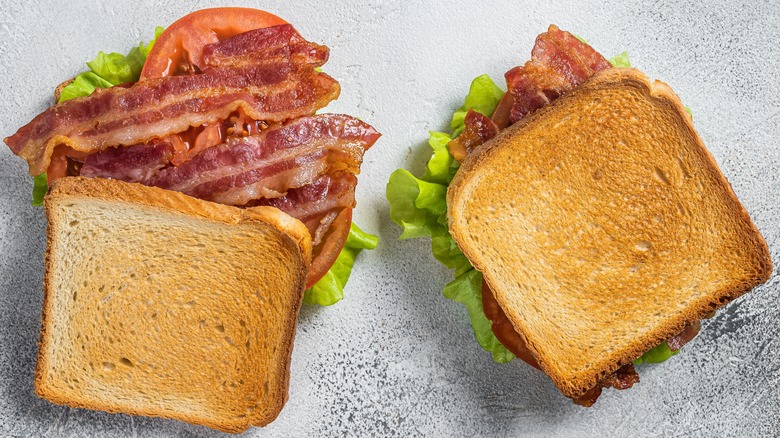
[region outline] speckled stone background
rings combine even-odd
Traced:
[[[780,293],[777,276],[704,322],[702,332],[682,353],[662,365],[640,367],[641,383],[626,392],[607,391],[591,410],[576,406],[559,394],[547,377],[521,363],[498,365],[475,342],[464,308],[441,297],[440,289],[452,276],[431,257],[428,240],[397,242],[400,231],[389,219],[384,192],[388,175],[399,166],[418,171],[424,163],[426,131],[444,129],[473,77],[487,72],[500,81],[505,70],[527,60],[535,36],[553,22],[584,37],[608,57],[627,49],[635,66],[671,85],[693,111],[696,127],[770,246],[776,264],[780,259],[780,148],[780,44],[780,3],[767,1],[640,2],[578,1],[425,2],[409,1],[275,1],[244,3],[271,11],[291,21],[308,39],[329,45],[332,57],[324,69],[342,83],[342,96],[329,110],[350,113],[374,124],[385,135],[367,155],[358,192],[357,222],[381,237],[380,247],[361,256],[342,302],[330,308],[305,308],[300,317],[293,358],[289,402],[275,423],[264,429],[250,429],[251,436],[780,436]],[[0,146],[0,436],[211,437],[220,433],[179,422],[65,408],[35,398],[32,382],[41,309],[45,222],[42,210],[29,205],[31,182],[25,162]],[[149,40],[155,25],[166,25],[190,11],[220,4],[212,1],[61,1],[16,2],[3,0],[0,9],[0,135],[7,136],[50,104],[53,87],[82,70],[99,50],[124,52],[141,39]]]

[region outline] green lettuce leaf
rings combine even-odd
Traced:
[[[481,273],[475,270],[450,235],[446,215],[447,208],[446,199],[447,188],[460,164],[449,152],[447,145],[455,136],[446,133],[431,131],[428,143],[433,152],[421,177],[417,178],[405,169],[397,169],[391,176],[386,188],[386,195],[389,202],[391,219],[404,229],[399,239],[430,237],[432,241],[432,253],[437,260],[454,271],[455,279],[444,287],[443,295],[464,305],[468,311],[476,339],[482,348],[491,353],[496,362],[505,363],[515,358],[498,340],[492,332],[491,325],[482,308]],[[451,127],[456,134],[463,131],[466,111],[473,109],[490,117],[504,93],[486,74],[473,80],[463,106],[457,110],[452,119]]]
[[[155,38],[147,44],[141,43],[136,47],[132,48],[126,56],[119,53],[109,53],[99,52],[95,59],[86,63],[90,70],[77,75],[72,83],[65,87],[61,91],[58,103],[79,97],[88,96],[97,88],[106,88],[128,82],[134,82],[138,80],[145,61],[155,42],[164,29],[158,26],[155,30]]]
[[[452,157],[446,145],[453,139],[450,135],[440,132],[430,131],[428,143],[433,151],[432,155],[427,164],[425,173],[421,179],[427,182],[441,184],[447,186],[454,176],[460,165],[460,163]]]
[[[95,73],[90,71],[78,74],[70,84],[62,89],[60,95],[58,102],[63,102],[75,98],[90,95],[97,88],[107,88],[115,85]]]
[[[93,73],[112,84],[119,84],[137,81],[139,77],[145,58],[137,47],[135,47],[126,55],[114,52],[107,54],[100,51],[94,60],[87,62],[87,65]]]
[[[491,328],[491,322],[485,314],[482,303],[482,273],[472,268],[445,286],[442,294],[447,298],[463,304],[467,309],[476,339],[482,348],[492,354],[494,361],[501,363],[510,362],[515,356],[505,348],[495,336]]]
[[[629,60],[627,52],[623,52],[609,60],[613,67],[623,68],[627,68],[631,67],[630,60]]]
[[[322,279],[306,290],[303,300],[304,304],[317,304],[323,306],[328,306],[334,304],[343,298],[343,290],[349,278],[357,255],[364,249],[374,249],[378,243],[378,237],[362,231],[356,224],[352,223],[346,242],[334,264]]]
[[[461,133],[465,126],[464,121],[467,111],[472,109],[488,117],[492,116],[495,109],[505,92],[499,87],[495,83],[486,73],[474,79],[471,84],[469,92],[466,97],[463,104],[453,115],[451,123],[451,128],[453,132],[453,138]]]
[[[447,229],[443,232],[432,236],[432,253],[437,260],[448,268],[455,270],[455,277],[459,276],[473,269],[473,267],[465,256],[460,250]]]
[[[665,341],[654,348],[646,352],[640,357],[632,362],[636,365],[639,365],[643,363],[660,363],[665,361],[671,357],[679,353],[680,350],[672,351]]]
[[[34,182],[32,194],[32,206],[43,206],[43,201],[48,189],[47,174],[43,173],[34,177]]]
[[[438,222],[438,217],[442,211],[446,211],[446,186],[438,184],[426,182],[415,177],[409,172],[404,169],[398,169],[391,174],[386,190],[386,195],[390,203],[390,216],[393,221],[403,227],[403,231],[399,239],[403,239],[432,236],[431,230],[442,226]]]

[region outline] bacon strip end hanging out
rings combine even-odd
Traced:
[[[609,61],[587,44],[578,39],[570,33],[551,25],[546,32],[539,35],[532,51],[531,60],[524,65],[513,69],[506,73],[507,86],[513,100],[510,116],[511,124],[516,122],[531,112],[544,106],[573,89],[599,71],[612,67]]]
[[[461,135],[452,140],[448,144],[448,148],[450,152],[456,160],[461,161],[478,146],[486,142],[494,137],[498,134],[499,130],[498,126],[488,117],[472,109],[468,111],[464,120],[465,128]]]
[[[449,148],[454,157],[460,161],[478,146],[493,138],[498,131],[518,121],[530,113],[543,107],[588,79],[597,72],[611,67],[610,63],[590,46],[580,41],[570,33],[551,25],[548,31],[537,36],[530,60],[523,65],[509,70],[505,75],[508,89],[490,119],[475,112],[471,117],[466,116],[464,132],[450,143]]]

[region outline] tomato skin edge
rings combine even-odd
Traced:
[[[271,13],[256,9],[237,7],[204,8],[188,14],[169,25],[157,39],[154,46],[148,55],[141,73],[141,78],[156,78],[166,76],[176,72],[180,68],[182,58],[188,58],[188,62],[198,66],[203,46],[246,31],[288,23],[285,20]]]
[[[516,331],[495,297],[487,282],[483,278],[482,285],[482,303],[485,314],[491,323],[491,329],[499,342],[518,358],[537,369],[541,369],[538,362],[520,334]]]
[[[307,279],[306,288],[308,289],[318,282],[328,272],[335,262],[342,250],[348,237],[352,221],[352,208],[345,208],[337,217],[333,222],[321,245],[314,251],[321,250],[317,254],[313,253],[312,261]]]

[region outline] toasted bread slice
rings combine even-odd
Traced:
[[[291,350],[312,248],[309,233],[302,223],[272,207],[241,209],[199,200],[176,192],[110,180],[67,177],[56,181],[45,199],[45,210],[49,220],[41,340],[35,378],[36,394],[55,403],[84,408],[176,419],[229,432],[240,432],[252,425],[265,425],[277,417],[287,399]]]
[[[772,269],[768,247],[697,134],[677,95],[664,83],[650,81],[641,72],[631,69],[611,69],[599,73],[580,87],[503,132],[465,159],[448,191],[450,232],[464,253],[485,278],[503,309],[546,373],[564,394],[576,399],[608,375],[666,339],[769,278]]]

